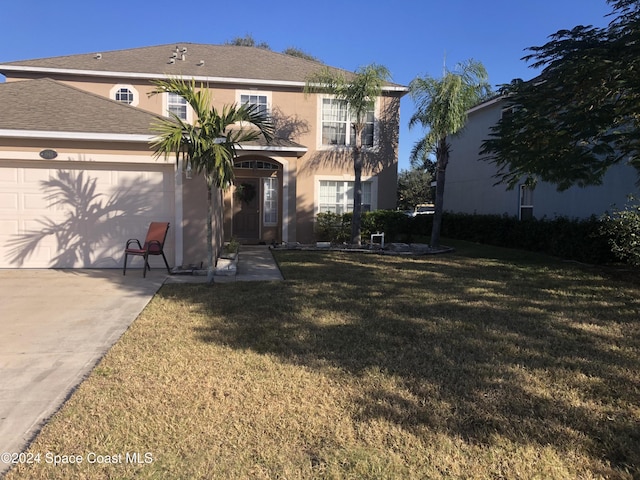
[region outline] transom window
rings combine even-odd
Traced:
[[[256,106],[259,113],[267,117],[269,113],[268,102],[268,98],[266,94],[240,94],[240,103],[243,105],[247,104]]]
[[[187,120],[187,102],[184,98],[177,94],[172,92],[168,92],[167,97],[167,112],[175,114],[179,118],[183,120]]]
[[[278,164],[266,161],[247,160],[245,161],[239,161],[235,162],[234,167],[240,169],[244,169],[273,170],[278,170],[279,168]]]
[[[322,145],[339,145],[344,146],[351,145],[355,145],[356,141],[355,136],[355,131],[352,126],[353,121],[346,101],[333,98],[322,98]],[[362,140],[362,145],[370,147],[374,145],[374,111],[372,109],[367,112],[365,120],[366,123],[361,136]]]
[[[319,203],[319,213],[329,212],[339,214],[353,211],[354,201],[354,181],[344,181],[320,180]],[[372,207],[372,186],[371,182],[362,181],[362,211],[371,211]]]

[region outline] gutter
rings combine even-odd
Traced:
[[[105,133],[83,132],[63,132],[51,131],[29,130],[0,129],[0,137],[9,138],[33,138],[48,139],[71,140],[108,141],[147,143],[157,137],[153,135],[133,134],[121,134]]]

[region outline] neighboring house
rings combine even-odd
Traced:
[[[206,260],[206,187],[202,178],[190,178],[173,159],[155,159],[149,143],[154,136],[150,126],[169,111],[192,121],[192,112],[182,99],[174,95],[150,95],[154,79],[175,77],[194,80],[212,91],[215,106],[234,103],[254,103],[270,115],[277,130],[273,142],[257,141],[242,145],[236,164],[236,184],[224,197],[224,217],[214,219],[214,249],[219,250],[224,235],[247,243],[312,242],[315,214],[324,211],[344,212],[353,208],[352,186],[353,174],[349,117],[345,104],[323,94],[304,95],[303,90],[307,76],[321,67],[319,63],[258,48],[185,43],[24,61],[0,64],[0,71],[7,79],[0,87],[0,267],[120,267],[123,247],[128,238],[143,237],[150,220],[171,222],[168,246],[172,265],[200,264]],[[400,98],[408,91],[405,87],[388,82],[378,98],[364,137],[368,167],[363,173],[363,210],[395,208]]]
[[[628,194],[638,195],[637,172],[634,168],[624,165],[616,165],[607,172],[600,186],[572,187],[562,192],[558,192],[555,185],[540,181],[532,190],[521,184],[509,191],[504,184],[496,184],[496,167],[479,153],[483,141],[489,138],[490,128],[498,122],[502,115],[505,104],[503,98],[497,97],[480,104],[470,110],[467,124],[460,134],[450,140],[451,147],[450,162],[447,169],[444,208],[448,211],[460,213],[483,214],[494,214],[515,216],[521,219],[566,217],[571,218],[587,218],[593,215],[600,215],[614,206],[621,207],[626,203]]]

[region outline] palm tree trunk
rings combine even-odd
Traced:
[[[214,278],[214,266],[213,243],[213,231],[212,227],[213,215],[213,182],[209,179],[207,179],[207,200],[208,204],[207,217],[207,266],[207,283],[212,285]]]
[[[354,173],[354,189],[353,193],[354,201],[352,220],[351,237],[351,243],[358,246],[361,246],[361,227],[362,205],[362,170],[363,166],[361,138],[361,134],[362,128],[357,128],[354,124],[356,141],[353,151]]]
[[[362,206],[361,208],[362,200],[362,183],[361,179],[362,171],[362,166],[361,155],[357,154],[358,160],[354,159],[354,190],[353,194],[354,198],[354,203],[352,219],[351,240],[352,244],[360,246],[361,244],[361,224]]]
[[[438,145],[436,149],[436,181],[435,206],[430,245],[433,248],[439,248],[440,244],[441,228],[443,211],[446,168],[449,160],[449,146],[446,141],[446,136],[438,141]]]

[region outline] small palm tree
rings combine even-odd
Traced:
[[[353,76],[348,77],[343,74],[325,67],[309,77],[306,82],[305,93],[319,92],[328,93],[347,103],[352,119],[352,125],[355,135],[355,144],[352,149],[353,155],[354,179],[354,200],[351,239],[351,243],[359,245],[361,241],[362,183],[363,156],[362,151],[362,133],[367,123],[367,113],[373,109],[376,98],[380,96],[385,82],[390,79],[390,74],[387,68],[380,65],[372,64],[358,69]]]
[[[480,62],[469,60],[458,65],[454,71],[445,70],[442,78],[438,79],[428,76],[416,78],[410,82],[409,89],[417,108],[410,120],[409,127],[419,124],[428,131],[425,137],[418,142],[412,151],[412,161],[424,159],[427,150],[436,154],[436,179],[435,208],[430,246],[437,249],[440,245],[440,235],[442,218],[446,169],[449,161],[450,147],[448,137],[457,134],[467,122],[467,111],[472,107],[490,95],[491,91],[486,70]]]
[[[172,113],[151,127],[158,134],[152,145],[156,157],[175,154],[178,164],[181,158],[184,166],[189,166],[197,174],[202,174],[207,184],[207,199],[208,203],[207,226],[208,267],[207,282],[212,284],[214,268],[212,218],[213,220],[213,199],[214,187],[225,192],[234,182],[234,161],[237,149],[241,143],[255,140],[262,136],[268,141],[272,139],[273,129],[267,117],[254,105],[224,105],[221,111],[212,106],[211,96],[208,90],[202,86],[197,87],[195,81],[187,82],[181,79],[158,80],[151,95],[168,92],[181,96],[190,105],[196,117],[193,124],[184,121]]]

